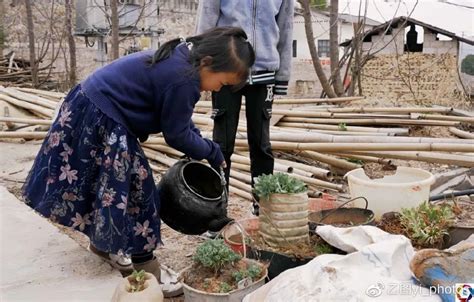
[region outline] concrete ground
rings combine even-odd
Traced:
[[[115,288],[121,280],[121,274],[97,256],[89,252],[47,220],[36,213],[7,190],[7,186],[11,188],[13,182],[23,182],[39,147],[37,144],[14,144],[2,143],[0,159],[0,295],[0,301],[10,302],[25,301],[110,301]]]

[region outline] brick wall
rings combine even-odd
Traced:
[[[450,104],[454,101],[463,99],[462,90],[457,72],[457,56],[449,53],[443,54],[406,53],[397,57],[396,55],[379,55],[368,62],[364,67],[362,73],[362,82],[363,94],[368,97],[373,98],[397,100],[416,100],[426,104]]]

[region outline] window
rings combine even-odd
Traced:
[[[318,56],[321,57],[329,57],[329,40],[318,40]]]
[[[293,40],[292,47],[292,55],[294,58],[297,57],[297,40]]]

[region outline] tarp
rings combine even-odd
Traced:
[[[346,255],[330,254],[321,255],[304,265],[284,272],[262,287],[245,297],[244,302],[276,302],[343,301],[441,301],[440,297],[417,284],[409,267],[410,261],[414,254],[414,250],[408,238],[401,235],[392,235],[372,226],[361,226],[346,228],[339,228],[331,226],[321,226],[317,228],[317,233],[327,242],[331,245],[350,253]]]

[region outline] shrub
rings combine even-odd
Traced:
[[[427,202],[424,202],[415,208],[403,209],[401,213],[400,220],[408,235],[415,243],[421,246],[437,246],[443,242],[444,236],[448,234],[448,229],[453,223],[454,215],[449,205],[443,205],[439,206],[433,205]]]
[[[205,267],[213,269],[216,273],[224,267],[229,264],[233,264],[241,259],[241,256],[233,251],[225,244],[223,239],[211,239],[213,240],[208,240],[201,244],[197,249],[192,259],[197,263]]]

